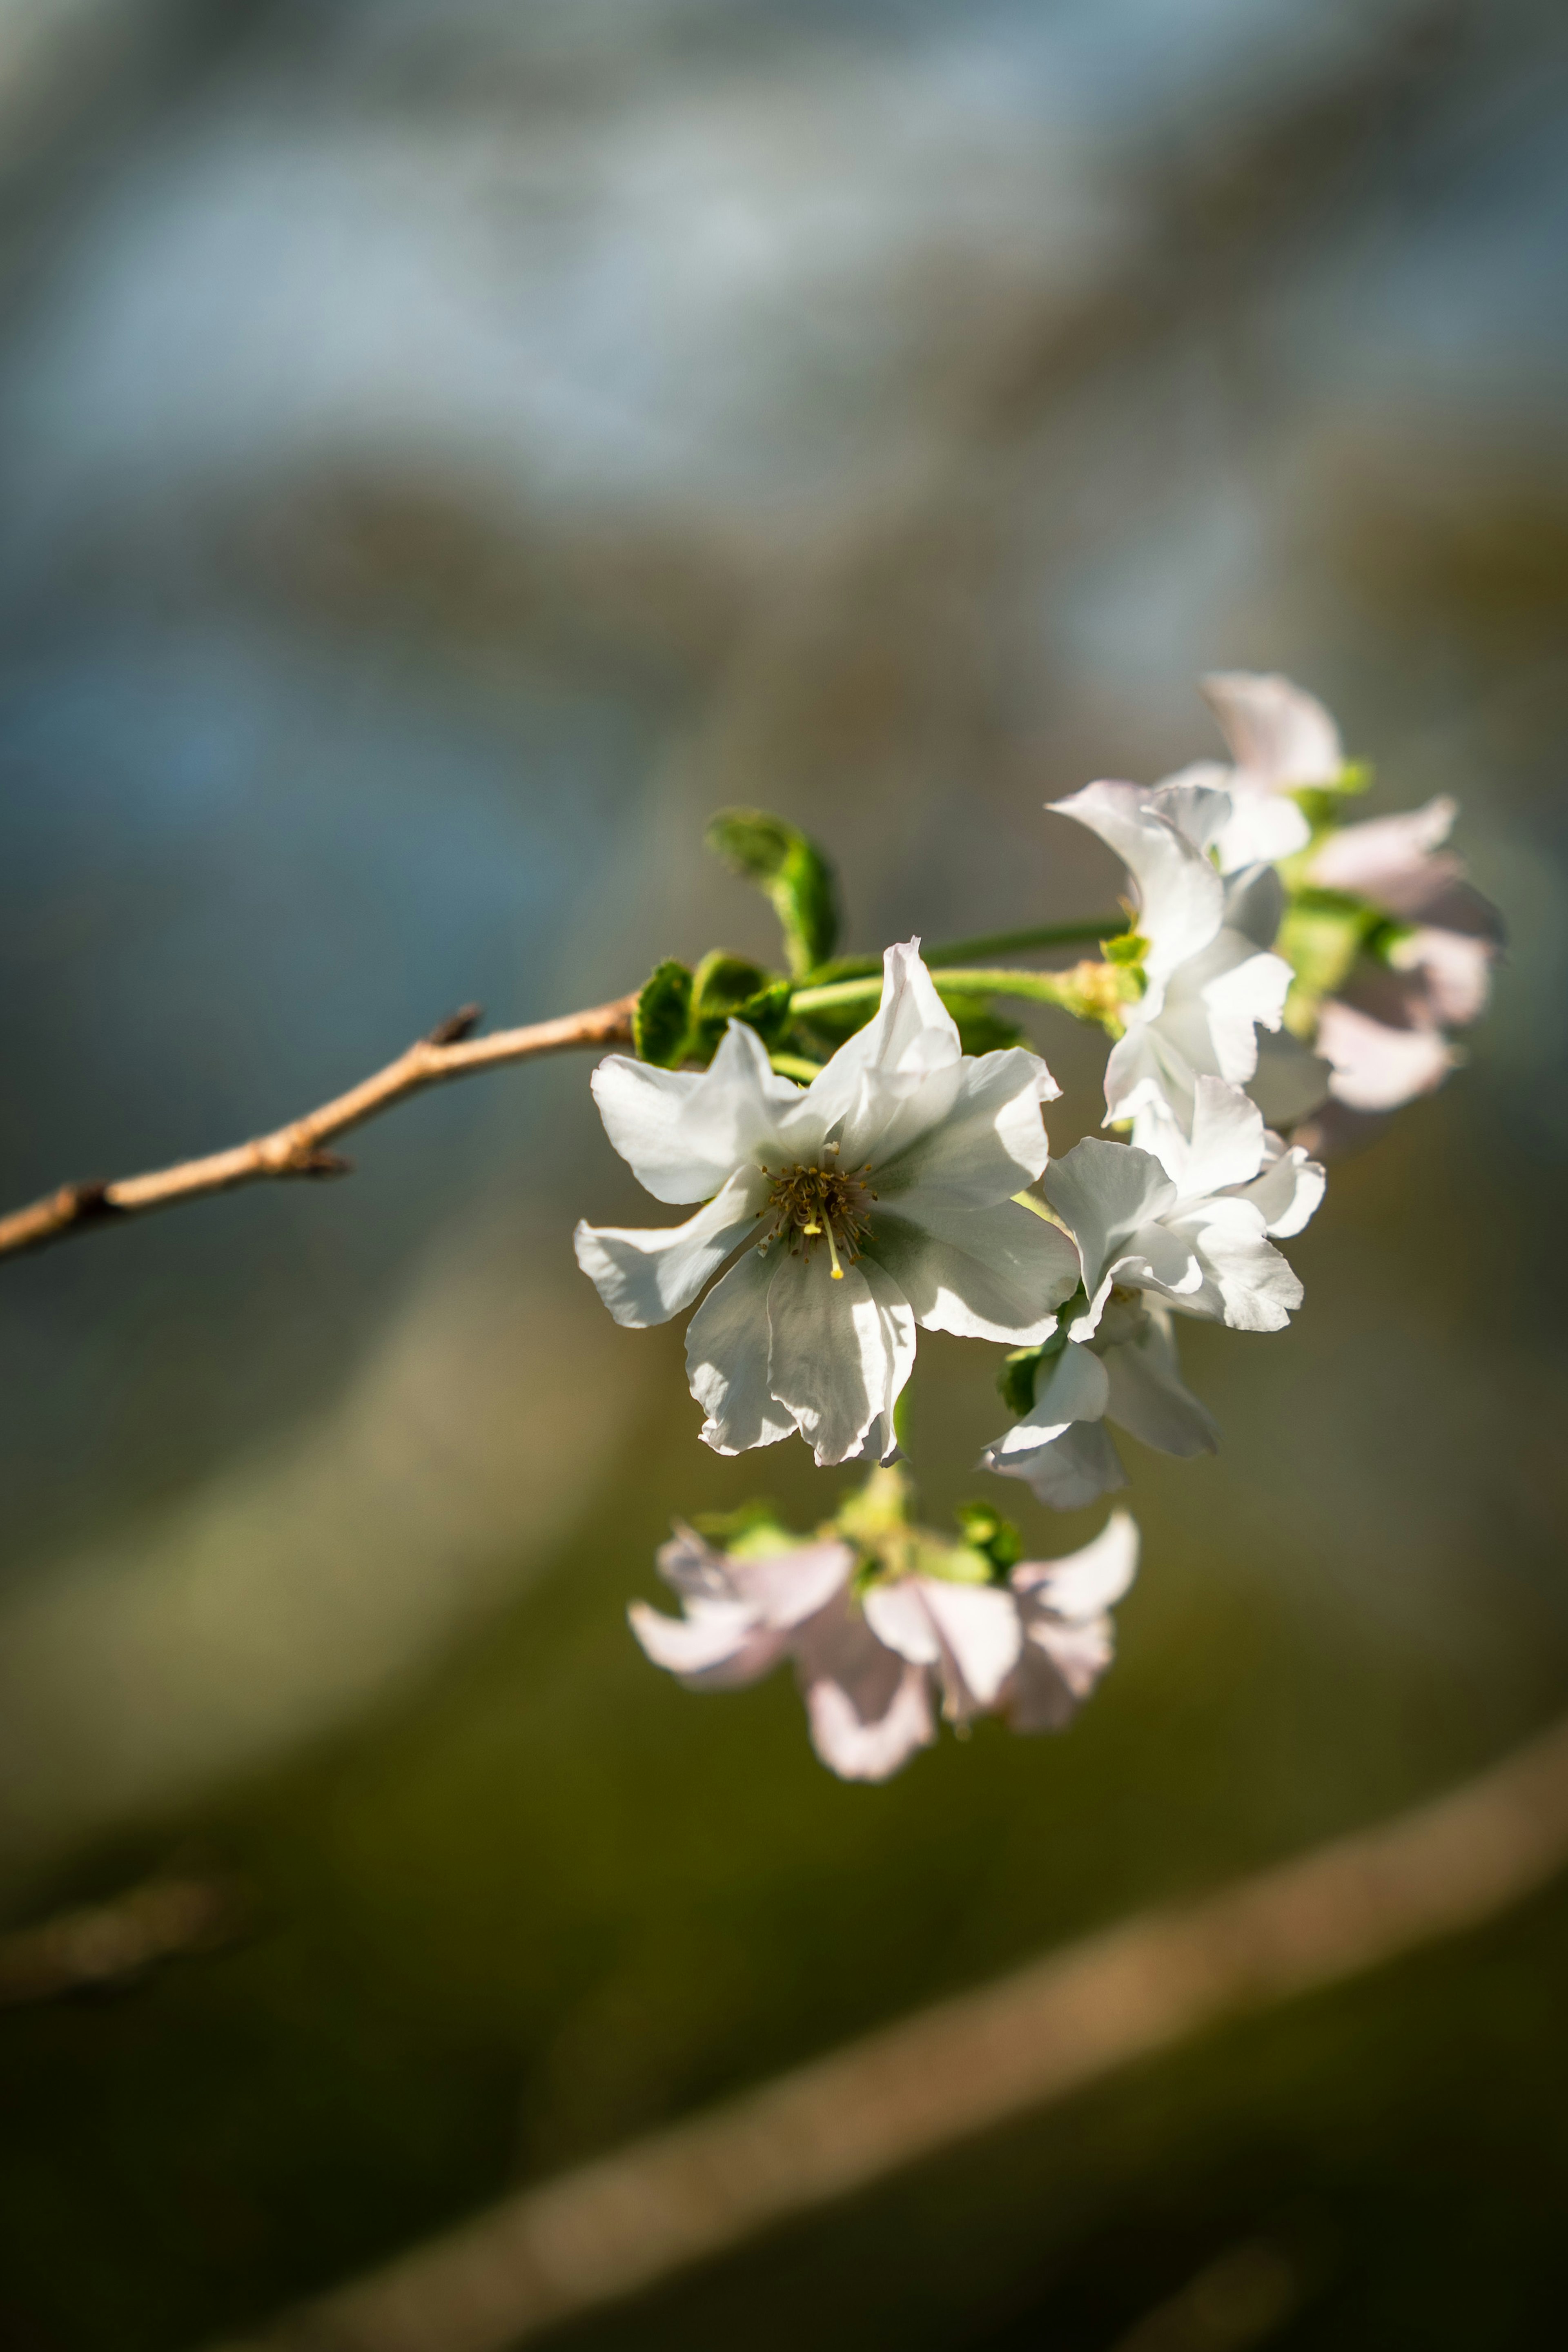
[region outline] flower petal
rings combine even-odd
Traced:
[[[955,1209],[984,1208],[1006,1200],[1043,1172],[1049,1153],[1039,1106],[1060,1093],[1044,1061],[1029,1051],[1016,1047],[966,1061],[910,1097],[878,1140],[872,1154],[873,1179],[879,1199],[890,1203],[918,1186],[922,1193],[945,1195]],[[929,1093],[934,1114],[917,1120]]]
[[[1330,836],[1310,860],[1309,877],[1313,884],[1362,897],[1396,915],[1415,919],[1426,914],[1430,897],[1458,877],[1462,869],[1458,857],[1436,854],[1447,838],[1458,814],[1458,804],[1450,796],[1439,795],[1421,808],[1343,827]]]
[[[1123,1598],[1136,1576],[1140,1551],[1139,1528],[1129,1511],[1114,1510],[1102,1531],[1079,1550],[1049,1562],[1022,1562],[1012,1570],[1009,1580],[1015,1591],[1067,1622],[1086,1623]]]
[[[1082,1259],[1084,1283],[1092,1297],[1107,1266],[1129,1234],[1173,1208],[1177,1192],[1157,1159],[1135,1147],[1091,1137],[1083,1139],[1063,1157],[1049,1163],[1043,1187],[1047,1200],[1074,1235]]]
[[[785,1629],[797,1627],[822,1609],[847,1586],[855,1569],[857,1555],[850,1546],[836,1539],[797,1546],[759,1558],[732,1559],[728,1562],[731,1580],[737,1594],[755,1611],[761,1622]]]
[[[667,1321],[689,1305],[728,1255],[755,1230],[755,1220],[768,1195],[767,1179],[759,1170],[742,1169],[735,1173],[714,1198],[684,1223],[668,1229],[595,1228],[580,1222],[573,1238],[577,1259],[618,1324],[630,1328],[648,1328]]]
[[[1020,1655],[1023,1636],[1016,1599],[1010,1591],[994,1586],[969,1585],[922,1577],[918,1580],[923,1602],[940,1638],[946,1710],[952,1720],[963,1722],[992,1706]]]
[[[788,1636],[782,1631],[759,1625],[749,1611],[738,1603],[724,1611],[715,1609],[696,1618],[675,1619],[637,1601],[626,1612],[634,1633],[647,1657],[655,1664],[678,1675],[689,1687],[716,1689],[742,1687],[763,1676],[785,1655]]]
[[[702,1201],[715,1193],[743,1160],[752,1160],[770,1139],[780,1117],[801,1099],[801,1088],[773,1072],[755,1031],[731,1020],[709,1069],[699,1073],[668,1071],[621,1055],[610,1055],[594,1071],[590,1084],[609,1139],[652,1196],[669,1204]]]
[[[1065,1625],[1044,1615],[1026,1627],[1024,1650],[1004,1698],[1004,1709],[1010,1729],[1022,1734],[1061,1730],[1072,1718],[1114,1656],[1114,1635],[1111,1621],[1103,1615],[1086,1624]]]
[[[687,1367],[691,1392],[708,1414],[700,1436],[720,1454],[734,1454],[783,1440],[795,1433],[795,1419],[776,1403],[768,1387],[769,1333],[766,1300],[778,1259],[749,1249],[711,1290],[688,1328]]]
[[[1000,1469],[1015,1456],[1031,1454],[1056,1439],[1069,1424],[1097,1421],[1105,1410],[1109,1395],[1108,1377],[1100,1355],[1070,1341],[1060,1352],[1042,1365],[1037,1374],[1035,1398],[1031,1410],[982,1456],[984,1466]]]
[[[1393,1027],[1346,1003],[1331,999],[1322,1008],[1316,1043],[1331,1068],[1330,1093],[1356,1111],[1390,1110],[1439,1087],[1455,1062],[1454,1050],[1437,1030]]]
[[[846,1597],[803,1627],[797,1648],[797,1675],[805,1696],[813,1744],[823,1762],[845,1779],[873,1781],[886,1779],[935,1737],[927,1669],[909,1664],[878,1641],[858,1607]]]
[[[1255,786],[1282,790],[1303,785],[1333,783],[1345,765],[1337,723],[1322,703],[1282,675],[1232,672],[1209,674],[1201,682],[1201,691],[1212,709],[1238,771]]]
[[[994,1447],[982,1457],[984,1465],[1002,1475],[1024,1480],[1041,1502],[1064,1511],[1084,1507],[1127,1483],[1119,1457],[1102,1421],[1075,1422],[1034,1451],[1003,1460]]]
[[[841,1045],[808,1089],[809,1099],[824,1118],[825,1130],[851,1117],[861,1098],[863,1081],[868,1075],[900,1083],[887,1098],[911,1090],[921,1077],[960,1061],[961,1048],[957,1026],[941,999],[920,956],[918,939],[885,950],[882,997],[876,1016]],[[846,1139],[847,1160],[853,1155]]]
[[[1181,1459],[1217,1451],[1218,1429],[1208,1411],[1180,1380],[1173,1339],[1162,1318],[1152,1315],[1143,1332],[1106,1350],[1105,1361],[1109,1385],[1107,1416],[1150,1447]]]
[[[1100,781],[1049,806],[1093,830],[1122,860],[1133,877],[1139,901],[1138,928],[1151,942],[1144,968],[1154,997],[1170,972],[1215,937],[1223,917],[1223,887],[1216,868],[1173,822],[1150,805],[1152,795],[1141,787]],[[1189,797],[1178,805],[1187,809],[1193,787],[1178,787]]]
[[[1016,1346],[1039,1344],[1056,1329],[1056,1308],[1076,1289],[1080,1274],[1075,1244],[1060,1229],[1010,1199],[994,1207],[962,1212],[919,1191],[900,1199],[898,1214],[879,1213],[861,1264],[873,1260],[886,1269],[908,1301],[917,1323],[928,1328]]]
[[[870,1258],[845,1267],[841,1279],[833,1278],[825,1249],[780,1260],[768,1294],[770,1345],[768,1381],[772,1394],[791,1415],[815,1451],[818,1466],[840,1463],[858,1452],[878,1416],[889,1416],[912,1367],[915,1344],[914,1316],[891,1277]]]

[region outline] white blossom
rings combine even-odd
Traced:
[[[773,1073],[756,1033],[732,1021],[709,1070],[675,1073],[614,1055],[595,1070],[593,1089],[611,1141],[658,1200],[705,1204],[682,1225],[658,1231],[577,1227],[576,1256],[618,1322],[638,1328],[666,1321],[689,1305],[732,1257],[690,1323],[687,1349],[690,1389],[708,1414],[701,1436],[721,1454],[773,1443],[799,1430],[823,1465],[891,1450],[892,1408],[912,1366],[917,1326],[1019,1346],[1045,1339],[1079,1276],[1071,1244],[1011,1197],[1045,1169],[1048,1150],[1039,1107],[1059,1092],[1043,1060],[1022,1048],[967,1057],[913,942],[887,950],[881,1008],[805,1089]]]
[[[1214,837],[1221,870],[1228,874],[1260,861],[1274,862],[1305,848],[1310,836],[1308,819],[1290,795],[1305,787],[1333,786],[1345,766],[1339,729],[1322,703],[1282,676],[1231,672],[1209,675],[1200,683],[1230,751],[1233,764],[1207,761],[1194,763],[1164,781],[1166,786],[1194,785],[1222,789],[1228,796],[1230,810]]]
[[[1130,1589],[1137,1566],[1138,1535],[1131,1517],[1117,1511],[1098,1538],[1064,1559],[1020,1562],[1003,1584],[923,1572],[878,1577],[858,1599],[851,1586],[859,1555],[837,1538],[796,1546],[776,1529],[725,1553],[685,1528],[658,1553],[659,1570],[683,1603],[679,1620],[637,1602],[627,1613],[647,1655],[696,1689],[734,1688],[754,1682],[787,1658],[793,1664],[805,1699],[813,1743],[822,1761],[846,1780],[883,1780],[935,1738],[938,1709],[958,1726],[996,1712],[1020,1732],[1060,1728],[1089,1695],[1114,1653],[1110,1607]]]
[[[1229,795],[1202,783],[1178,782],[1153,789],[1101,781],[1051,806],[1097,833],[1127,865],[1136,889],[1136,929],[1148,944],[1142,963],[1144,992],[1124,1009],[1124,1033],[1111,1050],[1105,1076],[1108,1122],[1134,1117],[1142,1105],[1163,1100],[1184,1120],[1191,1119],[1196,1082],[1205,1074],[1242,1087],[1257,1081],[1259,1066],[1258,1028],[1278,1034],[1292,974],[1289,962],[1270,950],[1284,908],[1283,887],[1272,866],[1258,864],[1223,877],[1208,852],[1230,820]],[[1274,1040],[1270,1116],[1290,1122],[1323,1097],[1325,1072],[1287,1034]]]
[[[1171,1316],[1184,1313],[1255,1332],[1282,1328],[1302,1296],[1300,1279],[1272,1242],[1301,1231],[1323,1196],[1323,1172],[1300,1147],[1289,1147],[1265,1128],[1258,1109],[1240,1090],[1207,1076],[1196,1080],[1191,1135],[1169,1110],[1146,1103],[1141,1115],[1146,1147],[1087,1139],[1047,1169],[1043,1190],[1079,1249],[1084,1297],[1039,1362],[1031,1409],[984,1453],[984,1466],[1026,1481],[1040,1499],[1061,1508],[1077,1507],[1126,1483],[1119,1456],[1102,1423],[1107,1417],[1156,1449],[1181,1456],[1215,1449],[1218,1438],[1211,1416],[1180,1381]]]

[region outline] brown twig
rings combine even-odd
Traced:
[[[710,2109],[513,2196],[251,2336],[226,2340],[222,2352],[503,2352],[566,2320],[640,2292],[773,2226],[880,2181],[911,2163],[1093,2085],[1121,2069],[1273,2003],[1339,1983],[1497,1917],[1558,1873],[1568,1860],[1568,1719],[1474,1780],[1399,1817],[1335,1840],[1182,1907],[1137,1916],[976,1990],[940,2002]]]
[[[350,1171],[353,1162],[324,1148],[329,1139],[363,1124],[414,1094],[478,1071],[572,1049],[629,1042],[636,994],[552,1021],[474,1038],[471,1033],[482,1016],[478,1006],[464,1007],[394,1061],[342,1095],[282,1128],[227,1150],[121,1181],[75,1182],[0,1220],[0,1256],[34,1249],[107,1223],[264,1180],[338,1176]]]
[[[159,1963],[180,1955],[211,1951],[230,1941],[248,1924],[252,1906],[245,1890],[232,1879],[184,1875],[153,1878],[110,1902],[77,1909],[47,1921],[0,1936],[0,2008],[46,2000],[126,1983]]]

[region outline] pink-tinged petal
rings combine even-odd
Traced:
[[[826,1607],[847,1584],[856,1566],[856,1553],[848,1545],[833,1540],[799,1546],[759,1558],[731,1559],[728,1564],[731,1584],[741,1601],[753,1610],[760,1622],[781,1629],[795,1629]]]
[[[1165,1213],[1175,1203],[1176,1191],[1157,1160],[1134,1147],[1088,1137],[1047,1169],[1043,1188],[1048,1203],[1073,1234],[1081,1255],[1085,1285],[1091,1296],[1126,1236]]]
[[[1317,1041],[1319,1051],[1331,1066],[1331,1094],[1355,1111],[1387,1111],[1439,1087],[1454,1064],[1455,1055],[1444,1037],[1435,1030],[1392,1027],[1338,1000],[1330,1000],[1321,1009]]]
[[[1068,1623],[1085,1623],[1096,1618],[1122,1598],[1134,1581],[1141,1552],[1138,1527],[1129,1511],[1113,1510],[1103,1530],[1078,1551],[1051,1561],[1021,1563],[1012,1570],[1009,1580],[1015,1591],[1032,1604],[1027,1622],[1033,1623],[1037,1609],[1043,1608]]]
[[[772,1136],[779,1119],[801,1098],[801,1089],[773,1071],[760,1040],[750,1027],[731,1022],[709,1069],[700,1073],[668,1071],[621,1055],[610,1055],[592,1073],[591,1087],[609,1139],[652,1196],[669,1204],[706,1200],[716,1192],[742,1160],[754,1160]]]
[[[1173,970],[1214,938],[1222,919],[1224,888],[1215,867],[1174,823],[1150,805],[1152,794],[1136,785],[1100,782],[1049,806],[1096,832],[1122,860],[1133,877],[1139,902],[1138,928],[1152,943],[1144,966],[1153,999]],[[1179,805],[1190,814],[1196,808],[1188,796]]]
[[[866,1622],[879,1642],[909,1664],[934,1667],[941,1658],[939,1630],[924,1601],[924,1580],[907,1580],[874,1585],[864,1594],[861,1603]]]
[[[1126,1486],[1127,1480],[1114,1446],[1101,1422],[1075,1422],[1034,1452],[1003,1459],[994,1447],[982,1457],[984,1465],[1003,1475],[1016,1477],[1027,1484],[1039,1501],[1054,1508],[1070,1510],[1087,1507],[1104,1495]]]
[[[658,1573],[684,1601],[733,1601],[736,1598],[728,1555],[713,1546],[683,1522],[676,1521],[673,1536],[659,1547],[655,1558]]]
[[[1077,1246],[1061,1230],[1013,1200],[984,1210],[955,1211],[942,1195],[933,1202],[919,1192],[901,1198],[899,1215],[879,1213],[862,1265],[874,1259],[893,1278],[921,1326],[1015,1347],[1040,1343],[1056,1329],[1056,1308],[1075,1290],[1080,1275]]]
[[[755,1232],[757,1217],[768,1196],[767,1180],[759,1169],[743,1168],[731,1176],[714,1199],[681,1225],[664,1229],[595,1228],[580,1222],[574,1235],[575,1255],[618,1325],[640,1329],[662,1324],[689,1306],[731,1253]]]
[[[1015,1732],[1026,1734],[1064,1729],[1111,1661],[1114,1652],[1113,1629],[1108,1617],[1082,1625],[1059,1625],[1045,1618],[1027,1627],[1023,1654],[1003,1701],[1008,1724]]]
[[[1173,1340],[1160,1318],[1151,1316],[1142,1334],[1107,1349],[1105,1359],[1109,1389],[1107,1416],[1142,1443],[1179,1459],[1217,1451],[1218,1429],[1208,1411],[1180,1380]]]
[[[1445,929],[1423,927],[1395,943],[1388,960],[1394,970],[1414,979],[1421,988],[1426,1016],[1432,1026],[1464,1027],[1479,1017],[1489,998],[1492,968],[1499,951],[1490,940]]]
[[[931,1578],[920,1578],[921,1597],[941,1640],[942,1681],[950,1719],[963,1722],[992,1706],[1020,1655],[1022,1633],[1016,1598],[1006,1590],[992,1586],[961,1584]]]
[[[879,1416],[889,1416],[913,1364],[915,1339],[914,1316],[891,1277],[869,1257],[844,1267],[841,1278],[833,1278],[826,1249],[781,1258],[768,1294],[770,1391],[814,1448],[819,1467],[842,1462],[859,1451],[870,1427]]]
[[[779,1259],[775,1251],[764,1257],[749,1249],[710,1291],[688,1328],[687,1365],[690,1391],[708,1415],[700,1435],[715,1452],[734,1454],[777,1442],[795,1433],[795,1418],[776,1402],[768,1385],[769,1336],[767,1304],[769,1287]]]
[[[841,1779],[874,1784],[888,1780],[936,1738],[926,1670],[903,1664],[883,1653],[889,1686],[881,1705],[872,1704],[869,1692],[853,1695],[839,1684],[829,1680],[815,1681],[806,1687],[805,1701],[812,1742],[820,1759]]]
[[[712,1609],[689,1619],[674,1619],[640,1602],[632,1602],[626,1612],[634,1633],[647,1657],[693,1688],[725,1689],[747,1686],[773,1669],[785,1654],[787,1637],[783,1632],[758,1626],[749,1612],[738,1606],[727,1610]]]
[[[1284,789],[1334,782],[1345,765],[1338,725],[1321,701],[1279,674],[1214,673],[1201,680],[1201,689],[1215,718],[1243,780],[1256,787]]]
[[[1415,919],[1425,913],[1429,895],[1458,877],[1462,869],[1457,857],[1436,855],[1449,835],[1458,814],[1458,804],[1445,794],[1416,810],[1349,825],[1331,835],[1312,857],[1308,877],[1314,885],[1365,898],[1394,914]]]

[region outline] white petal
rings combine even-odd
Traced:
[[[1265,1129],[1260,1112],[1241,1089],[1217,1077],[1204,1076],[1196,1080],[1192,1135],[1183,1169],[1173,1172],[1184,1197],[1216,1193],[1228,1186],[1247,1184],[1258,1175],[1266,1153]]]
[[[1319,1051],[1331,1066],[1330,1091],[1334,1097],[1356,1110],[1375,1111],[1393,1108],[1438,1087],[1454,1064],[1454,1052],[1439,1031],[1393,1028],[1342,1003],[1331,1000],[1322,1007],[1317,1039]]]
[[[1325,1170],[1300,1146],[1286,1147],[1277,1135],[1267,1136],[1269,1156],[1260,1175],[1241,1189],[1240,1196],[1254,1203],[1265,1219],[1265,1230],[1275,1238],[1289,1238],[1303,1230],[1320,1205],[1326,1188]]]
[[[781,1632],[760,1626],[747,1610],[738,1605],[726,1612],[712,1611],[692,1619],[674,1619],[640,1602],[632,1602],[627,1613],[635,1635],[648,1658],[693,1687],[742,1688],[769,1672],[785,1654],[786,1635]]]
[[[639,1328],[664,1323],[689,1305],[729,1255],[755,1230],[757,1216],[768,1196],[767,1180],[759,1170],[744,1169],[733,1175],[713,1200],[679,1227],[651,1230],[595,1228],[581,1222],[573,1235],[576,1257],[618,1324]]]
[[[765,1258],[750,1249],[711,1290],[688,1328],[687,1365],[690,1391],[708,1416],[700,1436],[719,1454],[735,1454],[784,1439],[795,1433],[795,1419],[774,1402],[768,1385],[769,1337],[767,1302],[769,1287],[779,1260],[775,1250]]]
[[[1249,780],[1238,772],[1232,782],[1233,813],[1217,843],[1221,868],[1226,875],[1261,861],[1272,861],[1290,856],[1309,845],[1312,830],[1305,814],[1294,801],[1272,791],[1249,788]]]
[[[1050,807],[1095,831],[1120,856],[1133,876],[1139,900],[1138,928],[1152,942],[1145,968],[1154,992],[1173,970],[1213,939],[1222,922],[1223,887],[1217,870],[1170,820],[1149,805],[1151,795],[1137,786],[1099,782]]]
[[[1231,779],[1225,771],[1207,763],[1198,763],[1166,780],[1146,795],[1148,806],[1173,824],[1191,846],[1206,856],[1224,833],[1232,814]]]
[[[1308,874],[1314,884],[1363,897],[1395,914],[1415,917],[1425,913],[1429,895],[1459,874],[1458,860],[1434,855],[1447,838],[1458,814],[1458,803],[1444,794],[1417,810],[1346,826],[1330,836],[1313,856]]]
[[[1161,1216],[1176,1202],[1175,1190],[1159,1161],[1137,1148],[1088,1137],[1047,1169],[1043,1188],[1047,1201],[1073,1234],[1081,1255],[1085,1286],[1092,1297],[1106,1267],[1130,1233]]]
[[[1334,782],[1345,761],[1337,725],[1326,708],[1315,698],[1279,674],[1214,673],[1202,679],[1201,689],[1215,714],[1238,770],[1258,784],[1282,788]]]
[[[959,1062],[961,1051],[957,1027],[941,999],[918,952],[918,940],[886,949],[882,995],[876,1016],[838,1048],[808,1091],[827,1129],[851,1115],[860,1097],[862,1081],[868,1074],[901,1082],[906,1091],[924,1075]]]
[[[1226,877],[1224,929],[1235,932],[1255,948],[1265,950],[1273,948],[1286,908],[1285,886],[1273,863],[1253,863]]]
[[[1009,1049],[964,1062],[910,1098],[900,1118],[879,1138],[872,1157],[873,1181],[879,1198],[889,1204],[916,1185],[926,1194],[945,1194],[956,1208],[982,1208],[1006,1200],[1043,1172],[1049,1153],[1039,1106],[1060,1092],[1043,1060],[1025,1049]],[[929,1093],[934,1115],[912,1125]]]
[[[923,1601],[941,1639],[944,1685],[950,1717],[962,1722],[993,1706],[1007,1676],[1019,1659],[1023,1633],[1016,1597],[1008,1591],[994,1586],[966,1585],[929,1578],[918,1579]]]
[[[1035,1400],[1029,1412],[1016,1423],[983,1457],[985,1466],[999,1468],[1011,1458],[1033,1454],[1053,1441],[1071,1423],[1094,1422],[1104,1412],[1109,1396],[1109,1383],[1102,1359],[1089,1349],[1071,1342],[1038,1368]]]
[[[1493,940],[1436,928],[1421,928],[1396,942],[1390,951],[1389,961],[1394,971],[1419,978],[1425,1017],[1433,1025],[1454,1027],[1468,1025],[1482,1013],[1489,998],[1492,969],[1499,950]]]
[[[916,1328],[910,1309],[890,1276],[869,1258],[845,1268],[841,1279],[832,1278],[827,1253],[820,1248],[781,1260],[767,1296],[770,1332],[769,1388],[815,1449],[818,1466],[840,1463],[859,1451],[874,1421],[890,1412],[913,1364]]]
[[[1004,1460],[994,1448],[982,1457],[986,1467],[1026,1482],[1041,1503],[1067,1511],[1083,1507],[1128,1483],[1114,1447],[1101,1421],[1076,1422],[1035,1452]]]
[[[1123,1597],[1136,1577],[1141,1541],[1137,1526],[1129,1511],[1114,1510],[1101,1532],[1078,1551],[1048,1562],[1023,1562],[1014,1569],[1009,1580],[1015,1591],[1066,1622],[1089,1622]]]
[[[1173,1340],[1153,1316],[1140,1339],[1122,1342],[1106,1350],[1105,1360],[1109,1381],[1108,1416],[1144,1444],[1184,1460],[1218,1450],[1218,1429],[1205,1405],[1180,1381]]]
[[[966,1212],[952,1210],[944,1197],[932,1201],[921,1191],[903,1197],[896,1215],[879,1212],[862,1264],[873,1259],[890,1274],[921,1327],[1014,1346],[1039,1344],[1056,1329],[1056,1309],[1075,1289],[1080,1276],[1078,1251],[1067,1234],[1010,1199],[994,1207]]]
[[[705,1200],[717,1192],[742,1160],[753,1160],[769,1140],[781,1115],[801,1099],[801,1089],[773,1072],[755,1031],[731,1021],[709,1069],[699,1073],[667,1071],[623,1055],[610,1055],[592,1073],[591,1087],[610,1140],[653,1197],[673,1204]]]
[[[1194,1298],[1172,1288],[1162,1293],[1184,1311],[1205,1316],[1220,1315],[1230,1328],[1260,1331],[1282,1329],[1303,1296],[1300,1279],[1266,1236],[1262,1214],[1253,1202],[1233,1196],[1212,1201],[1185,1214],[1173,1231],[1189,1237],[1202,1263],[1206,1279],[1202,1292]]]

